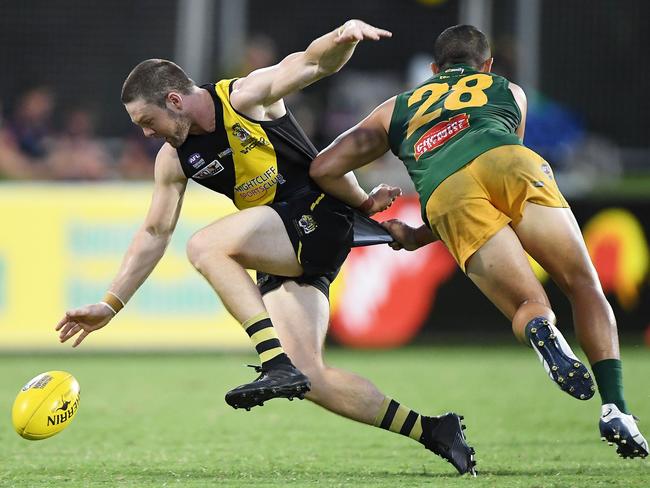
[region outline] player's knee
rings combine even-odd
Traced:
[[[575,299],[579,297],[590,296],[604,296],[600,282],[596,279],[590,276],[586,276],[582,277],[573,277],[564,288],[568,298],[573,301]]]
[[[190,262],[196,269],[200,271],[206,258],[211,254],[211,247],[206,238],[200,230],[192,236],[188,241],[186,247],[186,253]]]
[[[201,256],[202,252],[202,248],[201,241],[195,233],[188,241],[186,247],[186,254],[190,262],[194,267],[198,269]]]
[[[570,273],[566,273],[560,281],[559,285],[563,289],[570,299],[583,294],[602,294],[602,289],[595,270],[583,267],[577,267],[579,268],[572,269]]]

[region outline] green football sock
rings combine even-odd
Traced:
[[[591,366],[596,380],[603,404],[612,403],[616,405],[622,413],[629,414],[623,395],[622,364],[619,359],[607,359],[596,362]]]

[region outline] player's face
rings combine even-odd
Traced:
[[[168,108],[162,108],[154,104],[148,104],[141,100],[137,100],[124,105],[134,123],[142,128],[145,137],[162,138],[172,146],[176,148],[181,146],[185,141],[190,130],[191,122],[188,117],[181,113]]]

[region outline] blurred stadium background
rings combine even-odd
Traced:
[[[273,63],[348,19],[357,17],[394,31],[393,40],[362,44],[344,70],[290,98],[287,103],[319,149],[385,99],[427,77],[432,41],[445,26],[472,22],[488,33],[494,49],[495,70],[525,87],[531,103],[525,142],[551,162],[585,232],[590,251],[619,318],[620,333],[638,343],[650,320],[647,231],[650,225],[650,99],[647,95],[650,71],[643,61],[649,41],[650,6],[643,0],[550,2],[538,0],[463,1],[425,0],[350,2],[337,0],[321,3],[279,0],[272,9],[262,0],[220,1],[198,0],[120,0],[96,3],[66,0],[55,2],[33,1],[3,3],[0,27],[0,207],[4,225],[0,245],[0,345],[11,349],[58,348],[50,329],[64,309],[98,299],[104,291],[148,205],[153,159],[161,141],[145,139],[128,117],[119,100],[121,84],[132,67],[144,58],[161,57],[177,61],[199,84],[245,73]],[[509,335],[507,323],[456,268],[442,246],[432,246],[416,254],[394,253],[385,246],[356,250],[346,264],[333,295],[333,340],[352,346],[397,346],[416,341],[456,337],[463,340]],[[245,337],[185,258],[185,242],[193,231],[234,209],[223,199],[192,185],[177,232],[165,260],[113,327],[87,342],[87,347],[167,348],[248,346]],[[380,181],[401,185],[409,192],[413,190],[400,163],[389,155],[358,175],[368,189]],[[570,325],[570,308],[555,286],[548,282],[548,290],[563,325]],[[389,213],[417,222],[416,199],[408,196]]]
[[[132,67],[146,57],[174,59],[198,84],[240,75],[275,62],[352,17],[393,31],[393,40],[361,44],[344,70],[288,99],[287,104],[319,149],[385,99],[427,77],[433,39],[447,26],[466,22],[484,29],[492,42],[496,72],[525,87],[530,103],[525,142],[554,165],[558,182],[572,205],[630,351],[633,405],[650,415],[647,350],[638,347],[650,341],[649,233],[650,229],[650,69],[646,60],[650,37],[650,3],[643,0],[575,0],[568,2],[533,0],[396,0],[306,2],[297,0],[116,0],[105,2],[28,0],[2,3],[0,13],[0,363],[3,409],[23,382],[43,369],[69,368],[80,375],[82,387],[101,377],[86,408],[105,417],[69,436],[78,443],[98,432],[107,439],[105,451],[119,452],[123,438],[106,426],[121,419],[99,399],[113,397],[117,406],[137,418],[159,415],[167,429],[181,421],[164,413],[200,390],[203,410],[194,414],[230,442],[239,442],[240,424],[217,423],[218,418],[238,419],[220,403],[221,391],[248,373],[238,366],[245,359],[222,360],[203,377],[199,377],[211,361],[205,354],[169,363],[155,355],[148,363],[141,355],[82,357],[48,355],[69,350],[59,344],[53,328],[66,309],[99,299],[111,280],[134,231],[141,222],[149,202],[154,156],[161,142],[146,139],[130,121],[119,100],[122,82]],[[514,344],[507,321],[462,275],[443,246],[435,244],[415,253],[395,252],[384,246],[355,249],[333,288],[331,343],[344,346],[334,352],[334,363],[361,371],[422,408],[430,402],[428,369],[445,372],[444,394],[462,408],[480,402],[479,421],[494,438],[476,437],[479,447],[509,446],[512,456],[532,435],[495,422],[492,413],[515,417],[514,406],[483,393],[482,386],[495,379],[484,371],[465,385],[478,397],[461,397],[453,378],[468,378],[476,372],[455,368],[454,361],[478,353],[487,368],[508,364],[515,372],[530,369],[543,376],[527,351],[513,352],[503,347]],[[251,350],[247,337],[185,258],[185,242],[194,231],[235,209],[224,199],[191,184],[178,227],[165,259],[112,325],[83,343],[82,351],[134,351]],[[206,448],[213,439],[195,430],[188,410],[172,441],[156,433],[156,425],[123,431],[134,454],[159,466],[132,486],[162,486],[176,452],[168,445],[187,446],[181,426],[197,437],[197,462],[208,463],[212,454],[233,464],[232,480],[260,482],[257,474],[246,475],[232,453]],[[34,459],[3,426],[0,457],[14,461],[7,475],[0,470],[0,485],[18,486],[25,465],[33,484],[74,480],[85,486],[83,478]],[[408,194],[379,220],[396,216],[417,223],[420,216],[415,195],[400,162],[388,156],[358,174],[367,189],[380,182],[400,184]],[[322,453],[293,450],[280,465],[256,464],[282,487],[287,473],[299,482],[318,475],[306,468]],[[330,453],[347,452],[346,432],[367,432],[335,419],[291,404],[311,421],[341,434],[333,445],[324,433],[313,433]],[[370,459],[363,480],[370,486],[399,486],[406,461],[387,469],[394,457]],[[571,312],[567,301],[541,269],[537,269],[559,317],[559,326],[571,335]],[[555,414],[578,411],[572,402],[549,404],[527,398],[525,405]],[[536,387],[501,370],[500,384],[513,384],[523,396],[536,394]],[[273,404],[255,415],[291,430],[278,414],[291,407]],[[351,464],[340,478],[323,476],[324,484],[343,486],[363,469]],[[44,452],[58,459],[76,454],[56,438]],[[599,453],[586,450],[561,473],[577,472]],[[579,442],[596,439],[594,416],[579,425]],[[112,459],[124,472],[114,485],[129,485],[132,458]],[[130,382],[132,400],[123,399],[111,370]],[[494,476],[515,476],[503,459],[492,457]],[[603,482],[608,464],[582,475],[585,483]],[[350,352],[350,348],[395,348],[418,344],[417,348],[386,352]],[[170,477],[183,485],[204,468],[200,466]],[[553,475],[556,471],[551,462],[525,475]],[[403,483],[413,486],[429,481],[412,472]],[[147,457],[146,442],[158,444],[160,458]],[[456,342],[491,346],[480,349],[453,349]],[[557,485],[546,482],[534,486],[583,486],[575,478]],[[377,434],[373,445],[388,446],[393,439]],[[510,485],[503,480],[484,486],[533,486],[525,481]],[[559,447],[539,441],[539,455]],[[96,468],[102,477],[116,474],[103,464]],[[629,480],[620,485],[607,478],[608,486],[644,486]],[[295,456],[307,472],[292,471]],[[394,468],[380,483],[373,475]],[[542,396],[555,400],[550,382]],[[413,375],[413,389],[398,371]],[[139,398],[142,383],[150,388]],[[152,413],[141,402],[156,406]],[[153,390],[163,389],[163,401]],[[249,441],[243,448],[260,448]]]

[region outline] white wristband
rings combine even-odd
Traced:
[[[99,302],[104,305],[112,311],[115,316],[117,313],[117,312],[111,305],[106,302],[102,301],[103,302]]]

